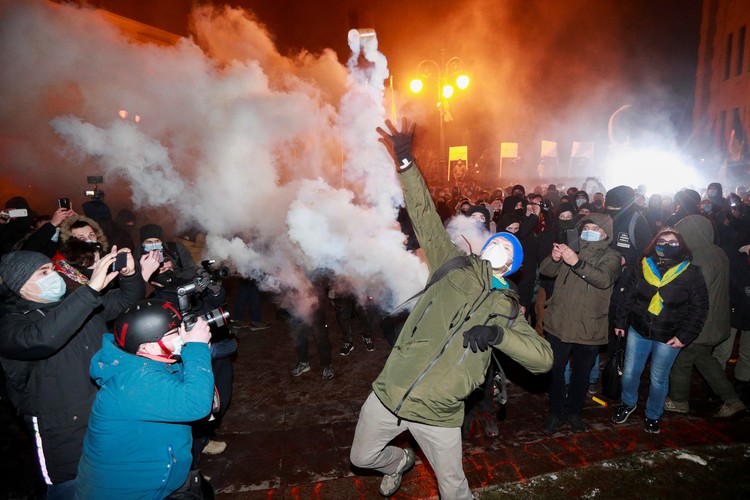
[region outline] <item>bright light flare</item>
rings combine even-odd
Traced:
[[[626,185],[633,187],[646,183],[648,190],[648,195],[656,193],[674,193],[683,188],[701,185],[701,180],[694,168],[683,160],[678,154],[662,150],[649,149],[651,150],[622,150],[614,152],[609,159],[603,180],[607,186]]]
[[[466,75],[461,75],[457,77],[456,82],[457,87],[462,90],[466,89],[469,85],[470,81],[470,78]]]
[[[120,110],[118,113],[118,114],[121,119],[127,119],[128,117],[128,112],[125,110]]]
[[[420,93],[423,88],[423,84],[422,80],[418,79],[415,79],[410,82],[410,90],[414,93]]]
[[[454,90],[453,86],[449,85],[445,85],[442,90],[442,95],[445,99],[449,99],[453,96],[454,92]]]

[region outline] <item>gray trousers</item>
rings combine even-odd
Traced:
[[[694,365],[697,370],[703,376],[710,387],[726,404],[731,404],[740,400],[717,359],[711,354],[715,346],[701,345],[692,343],[681,349],[670,372],[670,386],[669,397],[675,402],[685,402],[689,401],[690,381]]]
[[[735,378],[739,381],[746,382],[750,381],[750,332],[744,331],[740,333],[739,350],[739,358],[735,367]],[[722,368],[726,368],[726,364],[731,355],[734,345],[735,339],[738,333],[738,329],[732,327],[730,337],[718,345],[714,350],[713,355],[719,362]]]
[[[401,433],[408,430],[416,440],[436,474],[440,495],[443,500],[454,500],[473,499],[463,469],[460,427],[450,428],[435,426],[403,420],[399,423],[398,418],[384,406],[372,391],[361,408],[350,454],[350,460],[355,467],[373,469],[385,474],[394,474],[404,456],[403,449],[387,444]]]

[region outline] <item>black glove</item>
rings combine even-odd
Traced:
[[[378,126],[376,130],[382,137],[378,140],[386,146],[396,165],[401,170],[405,169],[413,161],[412,146],[412,139],[415,127],[414,122],[410,125],[405,117],[402,122],[402,131],[400,132],[395,128],[390,120],[386,120],[385,124],[389,128],[390,134]]]
[[[503,328],[499,326],[495,326],[477,325],[464,332],[463,348],[471,347],[472,352],[476,353],[477,349],[484,352],[490,345],[495,345],[501,342],[503,338],[504,332]]]

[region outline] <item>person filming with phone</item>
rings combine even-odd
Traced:
[[[47,487],[47,498],[73,498],[77,470],[90,413],[97,390],[89,375],[89,367],[93,354],[101,347],[102,335],[107,331],[106,322],[113,320],[124,310],[144,297],[146,287],[129,250],[113,248],[112,252],[103,255],[96,263],[87,284],[66,295],[66,284],[48,257],[38,252],[13,251],[0,259],[0,275],[3,301],[0,305],[0,359],[5,375],[9,399],[29,427],[39,460],[39,471]],[[120,254],[125,254],[125,266],[117,272],[111,269]],[[104,291],[109,283],[119,275],[120,286],[117,290]]]
[[[541,274],[555,278],[554,292],[547,304],[544,323],[545,335],[552,348],[554,355],[549,392],[549,413],[544,423],[544,431],[554,433],[567,420],[573,432],[583,432],[586,428],[581,416],[584,398],[589,386],[589,376],[599,350],[599,346],[607,344],[608,326],[607,312],[613,286],[619,275],[621,255],[610,247],[612,231],[612,219],[606,214],[592,213],[579,223],[580,235],[577,239],[569,238],[567,243],[554,243],[551,254],[540,265]],[[570,358],[573,373],[567,391],[564,377],[565,367]]]

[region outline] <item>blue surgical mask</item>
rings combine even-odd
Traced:
[[[585,198],[579,198],[575,200],[575,203],[577,207],[583,206],[582,205],[587,202],[586,201]]]
[[[40,290],[39,298],[45,300],[53,302],[59,301],[64,295],[66,291],[66,284],[62,277],[56,272],[51,272],[39,279],[36,283]]]
[[[594,242],[600,241],[601,237],[600,233],[596,231],[590,230],[583,230],[580,237],[583,241]]]
[[[711,212],[712,208],[712,205],[707,203],[706,205],[705,203],[703,208],[705,212]]]
[[[146,244],[143,245],[145,253],[156,250],[158,251],[162,251],[163,249],[163,245],[160,241],[160,243],[156,243]]]

